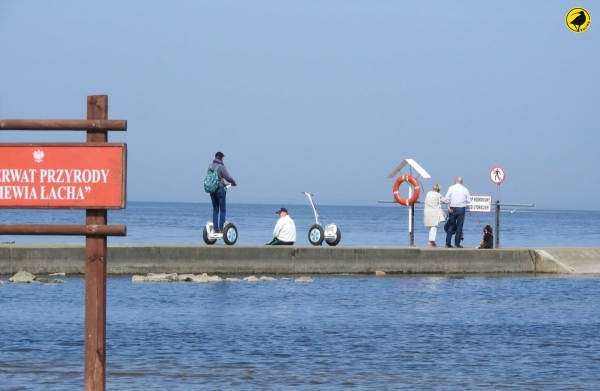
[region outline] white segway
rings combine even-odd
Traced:
[[[315,217],[315,224],[313,224],[309,230],[308,234],[308,238],[310,243],[315,246],[320,246],[324,240],[325,240],[328,245],[332,246],[336,246],[340,242],[341,238],[341,232],[335,223],[328,224],[323,228],[318,219],[318,215],[316,208],[312,199],[313,194],[306,192],[302,192],[302,194],[305,194],[308,198],[311,204]]]
[[[226,221],[224,225],[222,233],[215,233],[213,223],[212,221],[208,221],[205,226],[203,230],[203,236],[204,242],[208,245],[212,245],[218,240],[222,240],[228,245],[234,245],[238,238],[238,232],[236,227],[233,223]],[[229,184],[225,187],[227,188],[231,187],[231,184]]]
[[[225,222],[222,234],[214,232],[213,222],[207,222],[203,230],[203,238],[206,244],[212,245],[218,240],[222,240],[228,245],[233,245],[237,242],[238,235],[236,226],[230,222]]]

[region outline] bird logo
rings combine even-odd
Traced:
[[[577,7],[570,10],[567,14],[565,20],[567,27],[572,31],[576,33],[580,33],[586,30],[589,26],[591,22],[591,17],[588,11],[581,7]]]
[[[41,163],[43,160],[44,156],[44,152],[41,150],[37,150],[33,152],[34,161],[38,163]]]

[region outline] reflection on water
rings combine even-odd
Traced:
[[[584,278],[393,276],[316,276],[313,283],[302,284],[276,276],[278,281],[254,283],[132,283],[130,277],[111,277],[108,281],[107,335],[107,390],[153,389],[212,390],[229,389],[283,390],[343,389],[379,390],[386,389],[506,389],[533,390],[596,389],[600,381],[600,337],[597,332],[600,321],[600,278]],[[0,285],[0,376],[3,390],[51,390],[82,389],[83,381],[84,277],[65,277],[66,285]]]

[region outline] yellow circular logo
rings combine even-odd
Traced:
[[[570,10],[567,14],[565,20],[567,27],[572,31],[576,33],[580,33],[586,30],[589,26],[591,22],[591,17],[587,10],[581,7],[577,7]]]

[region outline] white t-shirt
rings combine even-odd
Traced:
[[[273,236],[281,241],[286,242],[296,242],[296,230],[294,222],[289,215],[287,215],[279,218],[274,229]]]

